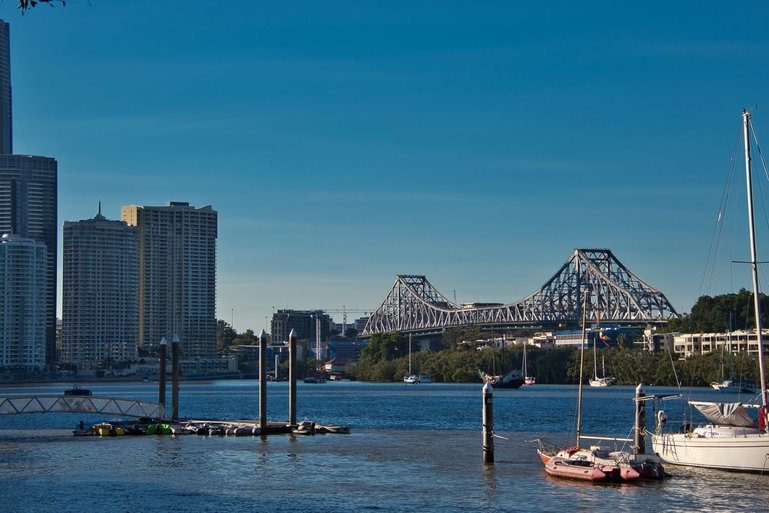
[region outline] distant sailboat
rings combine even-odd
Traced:
[[[527,348],[527,341],[525,341],[523,348],[523,355],[522,368],[524,379],[524,386],[530,386],[535,384],[536,380],[534,376],[530,376],[528,372],[527,355],[526,346]]]
[[[408,364],[408,373],[403,377],[404,384],[420,384],[420,377],[417,375],[412,373],[412,337],[409,333],[409,341]]]
[[[734,359],[732,344],[732,313],[729,311],[728,350],[729,354],[731,373],[731,378],[727,379],[724,371],[725,349],[723,345],[721,353],[721,381],[711,382],[710,385],[713,389],[723,392],[731,392],[755,394],[755,383],[751,380],[744,380],[735,378]]]
[[[599,337],[603,341],[609,340],[608,339],[600,328],[598,334],[593,337],[593,345],[594,367],[593,379],[589,379],[589,385],[592,387],[608,387],[616,384],[616,379],[612,377],[610,378],[606,376],[605,363],[605,357],[602,353],[602,376],[598,377],[597,354],[597,346],[596,341]],[[597,312],[597,323],[600,327],[600,321],[599,312]]]
[[[523,370],[518,369],[513,369],[507,373],[502,375],[492,374],[488,374],[479,369],[478,373],[484,383],[488,383],[494,388],[507,388],[516,389],[521,387],[525,382]],[[494,356],[493,365],[494,369],[491,372],[496,373],[496,356]]]

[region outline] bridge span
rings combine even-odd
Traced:
[[[133,400],[104,397],[68,395],[38,395],[36,396],[18,396],[0,397],[0,415],[7,415],[54,412],[99,414],[112,416],[131,417],[164,418],[164,409],[163,404]]]
[[[369,318],[362,334],[366,338],[374,334],[391,332],[418,333],[435,333],[449,327],[468,325],[504,327],[551,326],[561,324],[575,325],[582,319],[584,292],[588,292],[587,318],[589,322],[601,322],[625,324],[661,324],[679,316],[664,294],[643,281],[626,267],[607,249],[575,249],[568,261],[539,289],[517,302],[501,305],[460,305],[451,301],[432,286],[424,275],[399,275],[382,302]]]

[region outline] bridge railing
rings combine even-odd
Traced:
[[[76,413],[88,413],[127,417],[134,417],[163,418],[165,412],[162,404],[135,400],[104,397],[84,396],[49,395],[40,395],[38,396],[22,396],[0,397],[0,415],[8,415],[55,412]]]

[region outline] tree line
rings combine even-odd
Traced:
[[[721,353],[710,353],[682,359],[667,351],[653,353],[624,344],[613,348],[585,349],[583,368],[583,383],[594,374],[593,362],[604,360],[607,375],[615,377],[619,385],[701,386],[735,376],[757,382],[759,378],[756,358],[747,354],[727,355],[722,357]],[[448,329],[442,340],[443,348],[437,351],[421,350],[412,353],[412,369],[414,373],[429,374],[435,382],[457,383],[482,382],[478,370],[494,374],[503,374],[513,369],[522,369],[523,347],[493,348],[473,341],[482,339],[478,326]],[[358,380],[385,382],[399,382],[408,371],[408,337],[400,333],[386,333],[372,336],[369,346],[362,351],[360,360],[350,372]],[[527,346],[527,365],[529,372],[541,384],[576,384],[579,380],[580,350],[574,346],[544,350],[534,346]]]

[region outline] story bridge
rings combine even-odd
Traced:
[[[566,263],[542,287],[518,302],[501,305],[476,304],[472,305],[458,305],[441,294],[423,275],[399,275],[382,302],[369,318],[362,334],[365,338],[378,333],[397,332],[420,334],[438,333],[449,327],[468,325],[504,328],[567,325],[577,325],[581,322],[584,294],[588,292],[586,315],[588,322],[603,322],[623,324],[661,324],[679,316],[663,293],[652,287],[630,271],[607,249],[576,249]]]

